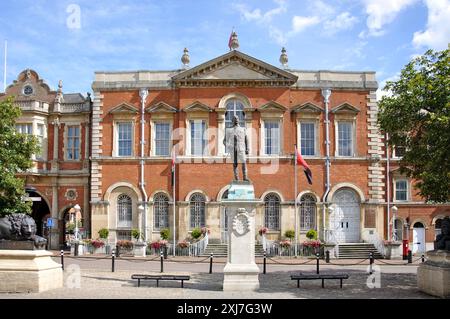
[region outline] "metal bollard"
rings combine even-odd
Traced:
[[[426,262],[425,261],[425,257],[424,254],[422,254],[421,259],[422,263]]]
[[[266,252],[264,252],[263,259],[263,274],[266,274]]]
[[[62,270],[64,271],[64,250],[61,249],[60,253],[61,259]]]
[[[210,258],[209,273],[210,274],[212,274],[213,258],[213,253],[211,253]]]
[[[408,252],[408,263],[412,263],[412,252],[410,249]]]
[[[160,272],[163,273],[164,271],[163,265],[164,261],[164,257],[163,252],[162,250],[160,253],[160,258],[161,268]]]
[[[74,248],[74,256],[78,256],[79,243],[75,243]]]
[[[116,257],[120,257],[120,248],[117,244],[116,246],[116,250],[115,251]]]
[[[373,273],[372,269],[372,265],[374,262],[373,254],[371,251],[369,254],[369,273],[371,274]]]
[[[326,263],[330,263],[330,252],[327,250],[325,253],[325,259]]]
[[[116,252],[113,248],[112,253],[112,272],[115,272],[115,256]]]
[[[319,260],[320,254],[318,253],[316,253],[316,273],[319,274]]]

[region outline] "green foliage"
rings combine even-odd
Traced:
[[[166,240],[168,240],[169,239],[171,234],[169,229],[167,228],[160,230],[160,235],[161,239]]]
[[[24,202],[22,198],[25,194],[24,183],[23,179],[16,176],[18,173],[23,172],[32,167],[32,163],[31,159],[32,155],[39,152],[38,142],[35,137],[24,134],[17,133],[15,126],[16,120],[21,116],[21,111],[19,107],[14,104],[12,97],[0,102],[0,216],[3,216],[14,213],[31,213],[31,202]]]
[[[103,228],[99,230],[98,233],[100,238],[103,239],[107,239],[109,235],[109,230],[105,228]]]
[[[192,238],[197,239],[202,235],[201,229],[199,228],[194,228],[191,232],[191,234]]]
[[[315,239],[313,240],[317,239],[317,231],[313,229],[311,229],[306,233],[306,237],[311,240]]]
[[[131,234],[134,239],[139,240],[141,237],[142,239],[142,233],[137,229],[132,229]]]
[[[289,239],[291,240],[295,238],[295,231],[293,230],[286,230],[284,236]]]
[[[415,58],[402,69],[399,81],[388,81],[384,89],[388,93],[379,103],[380,111],[378,119],[381,129],[389,134],[389,142],[390,146],[397,145],[406,147],[406,151],[400,162],[400,173],[417,180],[416,187],[419,191],[419,195],[423,196],[426,201],[437,202],[448,202],[450,198],[450,71],[450,50],[436,52],[429,50],[422,56]]]

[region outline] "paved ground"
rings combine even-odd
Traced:
[[[418,290],[416,281],[417,261],[413,264],[405,264],[405,261],[377,261],[379,274],[370,276],[367,272],[369,260],[331,260],[335,265],[326,264],[321,260],[320,270],[330,272],[348,272],[351,278],[344,280],[344,288],[340,289],[338,280],[325,281],[325,289],[322,289],[320,280],[302,281],[300,290],[296,285],[296,281],[290,280],[290,275],[299,271],[312,272],[316,270],[315,260],[288,258],[267,259],[267,274],[259,274],[260,288],[257,292],[222,292],[224,259],[214,258],[213,273],[209,274],[209,260],[202,258],[170,258],[164,262],[164,273],[188,274],[192,279],[185,283],[185,288],[181,290],[179,282],[160,282],[160,287],[156,288],[155,282],[144,282],[139,289],[130,278],[132,273],[160,273],[160,258],[151,257],[144,259],[128,258],[130,259],[118,258],[115,264],[115,273],[111,272],[111,258],[73,258],[65,257],[64,288],[41,293],[17,294],[0,294],[0,298],[53,298],[72,299],[81,298],[85,299],[118,298],[122,299],[141,298],[200,299],[258,299],[262,298],[279,299],[304,298],[375,298],[392,299],[415,298],[433,298]],[[380,288],[369,288],[367,283],[379,283]],[[262,273],[262,259],[258,259],[257,263]],[[55,257],[55,261],[59,262],[59,258]]]

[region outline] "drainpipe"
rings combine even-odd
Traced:
[[[326,171],[326,175],[325,192],[323,196],[322,214],[323,222],[323,237],[325,241],[327,241],[326,234],[326,219],[325,221],[326,216],[325,211],[326,211],[325,207],[327,203],[328,193],[329,195],[331,183],[330,182],[330,149],[329,126],[329,99],[331,95],[331,89],[327,88],[323,88],[321,92],[324,99],[325,109],[325,128],[326,132],[325,136],[326,154],[325,167]]]
[[[144,160],[144,146],[145,142],[144,137],[145,121],[144,117],[145,111],[145,105],[146,99],[148,95],[148,91],[146,88],[142,88],[139,93],[141,100],[141,118],[140,125],[141,123],[140,138],[140,179],[139,186],[142,193],[143,198],[144,218],[143,224],[144,232],[144,241],[148,241],[147,234],[147,205],[148,197],[145,188],[144,175],[145,171]]]
[[[385,142],[386,152],[386,189],[387,195],[386,193],[387,199],[387,239],[391,241],[390,220],[390,169],[390,163],[389,142],[389,135],[387,132],[385,136],[386,144]],[[393,219],[393,226],[391,227],[395,227],[395,222]]]

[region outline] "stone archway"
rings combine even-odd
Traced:
[[[33,202],[32,207],[32,211],[31,215],[36,223],[36,234],[40,236],[45,237],[48,241],[49,235],[49,230],[47,227],[47,219],[51,217],[51,213],[50,208],[45,198],[36,191],[34,190],[28,190],[27,193],[29,198],[31,198]]]

